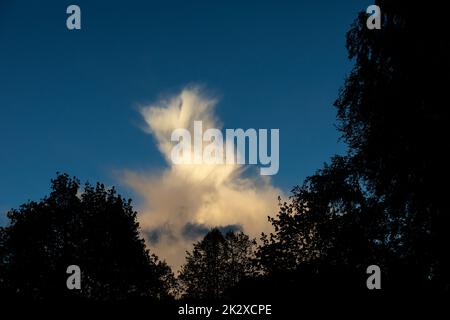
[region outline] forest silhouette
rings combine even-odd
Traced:
[[[0,292],[3,299],[36,300],[117,301],[137,300],[158,303],[178,301],[255,301],[259,303],[288,300],[302,296],[350,294],[364,296],[383,294],[391,296],[409,294],[448,294],[450,287],[450,222],[447,199],[448,166],[446,153],[448,124],[447,95],[450,73],[450,51],[446,13],[431,2],[417,4],[401,1],[375,1],[382,9],[382,29],[370,30],[366,27],[367,13],[360,13],[347,34],[347,51],[354,64],[336,101],[338,127],[347,146],[346,154],[335,156],[317,172],[293,189],[289,201],[279,203],[279,212],[268,218],[273,228],[271,234],[262,234],[261,239],[251,239],[243,232],[222,233],[217,227],[212,229],[186,253],[186,261],[177,275],[145,246],[131,202],[101,184],[93,186],[87,183],[81,193],[80,182],[66,174],[58,174],[51,182],[51,194],[39,201],[30,201],[8,212],[9,224],[0,229]],[[66,286],[66,267],[73,264],[80,265],[82,272],[81,290],[68,290]],[[367,267],[374,264],[380,267],[382,274],[382,290],[370,290],[366,287]]]

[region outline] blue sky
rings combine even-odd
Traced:
[[[138,107],[154,102],[164,95],[178,92],[188,84],[202,85],[210,93],[220,98],[216,112],[226,128],[280,128],[280,172],[272,178],[274,185],[287,191],[320,168],[333,154],[342,152],[345,147],[338,143],[339,134],[335,128],[335,110],[332,105],[351,67],[345,48],[345,33],[358,12],[366,9],[370,3],[363,1],[74,1],[23,1],[1,0],[0,8],[0,212],[30,200],[37,200],[48,193],[50,179],[59,171],[75,175],[83,181],[101,181],[108,185],[116,185],[121,193],[135,199],[135,194],[118,179],[117,173],[124,169],[141,170],[164,167],[165,163],[152,137],[142,131],[144,124]],[[65,25],[67,7],[70,3],[79,5],[82,13],[82,30],[69,32]],[[0,214],[0,224],[6,221]]]

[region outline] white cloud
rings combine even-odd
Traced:
[[[240,225],[246,233],[253,237],[258,237],[262,231],[270,231],[271,227],[267,220],[267,216],[276,213],[278,208],[277,196],[282,196],[282,191],[271,184],[270,178],[256,174],[243,174],[245,167],[237,165],[215,165],[199,164],[173,165],[170,159],[171,151],[174,144],[170,139],[173,129],[186,128],[192,131],[194,121],[199,120],[203,121],[203,130],[210,128],[221,128],[220,124],[214,113],[217,100],[202,93],[200,89],[195,87],[182,90],[180,94],[170,98],[142,108],[141,112],[148,126],[148,130],[156,139],[158,147],[168,164],[168,168],[147,173],[126,171],[123,177],[125,183],[141,196],[143,201],[138,218],[142,229],[153,252],[165,260],[176,270],[184,263],[185,251],[191,249],[193,240],[191,229],[202,230],[206,227]]]

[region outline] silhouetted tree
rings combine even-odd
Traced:
[[[370,201],[365,196],[359,181],[350,174],[346,157],[335,156],[332,161],[331,165],[327,165],[315,175],[308,177],[303,185],[295,188],[289,202],[280,203],[280,210],[276,217],[268,217],[274,228],[274,232],[269,235],[263,234],[262,242],[256,253],[259,266],[265,276],[278,277],[278,281],[287,281],[301,283],[301,289],[307,292],[325,290],[357,290],[365,287],[364,275],[366,267],[374,262],[383,263],[379,259],[380,253],[385,251],[385,245],[376,226],[385,223],[383,215],[375,210]]]
[[[234,286],[241,280],[254,274],[254,269],[252,261],[253,255],[253,250],[256,242],[240,231],[239,233],[228,232],[225,236],[216,228],[208,232],[202,240],[195,244],[192,252],[187,252],[186,260],[186,264],[182,266],[178,279],[185,297],[195,299],[216,300],[221,298],[225,298],[226,291]]]
[[[388,223],[383,225],[386,240],[393,254],[403,261],[400,273],[404,273],[406,269],[418,271],[414,281],[427,282],[444,290],[450,290],[449,235],[450,220],[445,199],[447,192],[442,183],[448,180],[448,174],[445,148],[447,142],[449,116],[447,90],[450,81],[450,40],[448,36],[446,13],[431,2],[423,2],[416,4],[404,1],[376,1],[382,9],[383,24],[381,30],[372,31],[365,28],[365,15],[361,14],[348,35],[347,44],[349,55],[356,63],[336,104],[343,137],[349,146],[350,164],[354,174],[362,178],[368,195],[377,201],[377,206],[382,207]]]
[[[126,201],[113,189],[106,189],[101,183],[94,187],[86,183],[83,193],[79,193],[79,180],[60,173],[52,182],[52,190],[49,196],[38,202],[28,202],[18,209],[7,212],[11,223],[1,231],[0,248],[2,252],[0,285],[3,293],[11,297],[31,299],[62,299],[67,297],[91,300],[118,300],[136,298],[162,299],[168,296],[175,277],[168,266],[146,250],[144,240],[140,237],[136,220],[136,212],[132,209],[131,200]],[[69,265],[78,265],[81,269],[81,290],[68,290],[66,286],[66,270]]]
[[[442,185],[448,178],[445,152],[448,117],[446,93],[450,75],[450,41],[447,35],[445,12],[428,3],[417,5],[402,1],[376,1],[382,11],[382,30],[369,30],[366,26],[367,15],[363,12],[359,15],[347,36],[347,49],[355,64],[335,105],[338,110],[339,127],[349,147],[346,157],[334,157],[331,163],[306,180],[303,186],[295,188],[290,202],[281,204],[279,215],[270,220],[276,230],[273,234],[262,236],[263,243],[257,253],[259,265],[266,275],[284,274],[304,284],[313,279],[312,286],[339,287],[334,280],[341,278],[341,287],[351,290],[364,285],[365,268],[371,264],[381,265],[383,271],[384,289],[407,290],[437,289],[444,292],[450,289],[449,216],[446,212],[446,189]],[[361,279],[353,279],[353,275],[360,275]]]

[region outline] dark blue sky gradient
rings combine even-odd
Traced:
[[[29,200],[37,200],[48,193],[49,181],[58,170],[92,182],[101,181],[108,185],[116,185],[121,193],[134,198],[130,190],[121,184],[117,173],[124,169],[146,170],[165,166],[152,137],[141,130],[144,124],[137,107],[156,101],[161,95],[176,93],[186,85],[201,84],[211,93],[221,98],[216,111],[225,128],[280,128],[280,171],[273,179],[275,185],[287,191],[311,174],[333,155],[344,150],[344,145],[337,142],[339,135],[335,128],[335,109],[331,106],[351,67],[345,48],[345,33],[358,12],[366,9],[372,3],[364,1],[149,1],[23,1],[1,0],[0,8],[0,212]],[[82,31],[66,30],[66,7],[71,4],[79,4],[82,12]]]

